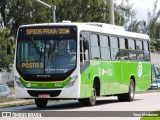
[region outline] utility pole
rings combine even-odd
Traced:
[[[109,20],[110,24],[114,24],[114,0],[109,0]]]
[[[47,8],[51,9],[52,11],[52,13],[53,17],[52,15],[53,19],[53,23],[56,23],[56,15],[55,10],[56,12],[56,6],[54,5],[52,6],[44,2],[39,0],[34,0],[37,2],[43,5]]]

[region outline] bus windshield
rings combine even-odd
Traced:
[[[17,52],[16,56],[17,60],[16,65],[17,70],[23,75],[38,75],[35,77],[50,77],[55,75],[56,74],[62,74],[61,76],[65,75],[65,74],[70,72],[74,70],[76,66],[76,54],[77,50],[76,43],[77,45],[76,39],[75,37],[67,36],[66,37],[60,35],[56,37],[40,37],[42,36],[37,37],[31,36],[32,37],[27,37],[27,39],[19,38],[17,44]]]

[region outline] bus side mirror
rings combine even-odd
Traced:
[[[7,55],[10,55],[11,53],[11,46],[9,45],[7,45]]]

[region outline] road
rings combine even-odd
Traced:
[[[70,112],[77,111],[90,111],[94,113],[96,110],[99,114],[100,112],[98,111],[106,112],[106,115],[103,116],[106,117],[108,112],[112,111],[114,113],[121,113],[121,111],[155,111],[160,110],[160,92],[155,92],[157,93],[150,93],[136,94],[135,96],[135,100],[132,102],[118,102],[117,97],[108,97],[98,98],[97,101],[97,105],[92,107],[87,107],[77,101],[78,100],[72,101],[67,101],[55,103],[48,103],[47,107],[44,109],[43,110],[44,111],[72,111]],[[38,110],[42,110],[40,109],[36,108],[36,105],[28,105],[24,106],[14,107],[0,109],[0,111],[19,111]],[[134,117],[133,120],[137,119],[136,120],[140,118],[141,117]],[[126,119],[127,120],[127,115],[124,120]],[[57,120],[61,118],[56,118],[56,120]],[[119,118],[115,118],[113,119],[117,119],[119,120]],[[92,116],[96,116],[95,114]],[[128,120],[132,120],[131,118]],[[73,115],[74,117],[74,112]],[[82,116],[83,118],[83,113]],[[63,119],[63,114],[62,117]]]

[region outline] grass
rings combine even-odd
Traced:
[[[10,104],[0,105],[0,108],[4,108],[13,107],[22,106],[35,104],[35,102],[31,100],[32,101],[21,102],[23,103],[19,102],[21,103],[14,103]]]
[[[159,116],[157,117],[143,117],[139,120],[160,120],[160,111],[157,111],[153,112],[153,114],[157,114]]]

